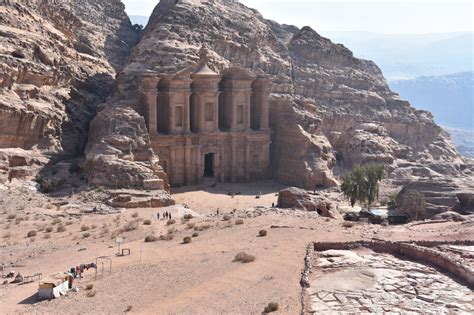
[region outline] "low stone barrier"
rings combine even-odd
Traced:
[[[450,255],[446,253],[438,251],[434,249],[411,244],[402,243],[400,246],[400,252],[401,254],[417,260],[432,264],[455,275],[468,283],[472,287],[474,287],[474,269],[470,268],[470,267],[463,264],[462,261],[457,261]]]
[[[394,241],[374,240],[362,241],[342,242],[313,242],[313,247],[315,251],[322,251],[334,249],[337,250],[350,250],[362,247],[368,248],[377,252],[382,252],[405,256],[411,259],[420,261],[431,264],[458,277],[470,285],[469,286],[474,287],[474,269],[466,265],[461,261],[456,259],[456,257],[447,253],[432,248],[441,245],[474,246],[474,240],[448,241]],[[304,261],[306,263],[307,256]],[[303,278],[302,285],[303,287]]]

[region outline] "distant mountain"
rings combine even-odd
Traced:
[[[474,36],[474,32],[446,33],[422,34],[380,34],[365,32],[322,32],[322,35],[329,37],[333,41],[341,43],[353,51],[356,57],[373,60],[382,70],[387,80],[412,79],[422,76],[436,76],[474,70],[472,61]]]
[[[132,24],[139,24],[144,26],[144,28],[147,24],[149,19],[149,17],[147,16],[129,15],[129,17],[131,21]]]
[[[396,92],[400,94],[402,98],[406,99],[411,102],[414,107],[427,110],[433,113],[436,121],[441,125],[454,128],[469,130],[474,130],[474,72],[465,72],[442,76],[425,76],[412,80],[390,81],[390,87]]]
[[[474,158],[474,131],[455,129],[445,128],[451,135],[454,143],[455,143],[458,150],[462,155],[467,157]]]

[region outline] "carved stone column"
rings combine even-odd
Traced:
[[[190,93],[186,93],[184,94],[185,100],[184,107],[183,112],[184,110],[183,116],[184,114],[183,120],[183,130],[185,133],[189,133],[190,131]]]

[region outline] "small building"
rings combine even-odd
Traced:
[[[73,278],[72,274],[57,274],[49,278],[42,280],[39,284],[38,292],[37,293],[37,297],[39,300],[57,298],[61,296],[66,294],[72,286]]]

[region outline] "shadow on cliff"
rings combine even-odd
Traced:
[[[114,36],[108,35],[105,42],[104,50],[105,56],[107,60],[117,73],[120,73],[127,62],[132,50],[139,42],[144,31],[137,26],[132,26],[129,20],[126,20],[122,20],[118,29]]]
[[[98,106],[106,101],[108,97],[111,93],[115,82],[113,77],[107,73],[101,73],[89,77],[83,81],[78,80],[72,84],[70,97],[65,103],[65,116],[60,126],[57,126],[56,134],[59,134],[60,144],[63,150],[49,156],[49,161],[42,169],[36,178],[36,180],[40,185],[43,192],[50,193],[63,190],[63,188],[77,188],[86,184],[79,165],[84,158],[84,152],[88,138],[89,125],[96,115]],[[74,189],[66,189],[70,192]]]

